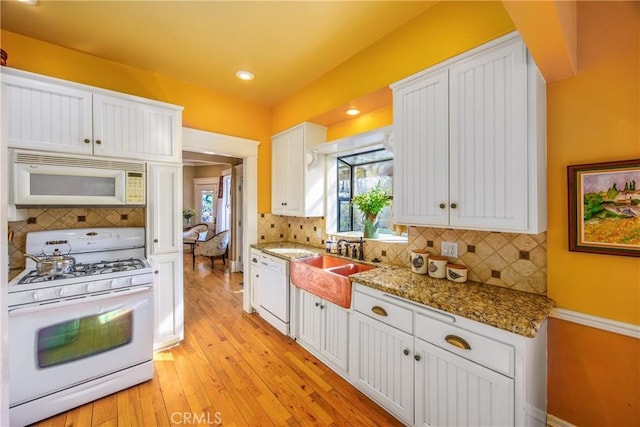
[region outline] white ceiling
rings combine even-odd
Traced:
[[[407,22],[433,5],[433,1],[153,1],[64,1],[42,0],[34,7],[14,0],[1,0],[0,11],[2,29],[142,69],[153,71],[177,80],[194,84],[265,106],[274,105]],[[248,69],[256,74],[255,81],[239,81],[234,75],[238,69]]]

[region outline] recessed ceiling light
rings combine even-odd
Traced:
[[[352,107],[353,108],[350,108],[345,112],[347,115],[354,116],[359,114],[360,112],[360,110]]]
[[[36,5],[38,2],[38,0],[18,0],[19,2],[24,3],[30,5]]]
[[[236,77],[237,77],[242,80],[253,80],[254,78],[254,74],[248,71],[244,70],[240,70],[236,72]]]

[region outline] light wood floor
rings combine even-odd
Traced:
[[[248,315],[242,311],[243,273],[229,273],[218,259],[212,272],[208,258],[199,257],[194,271],[191,267],[191,254],[185,254],[185,340],[180,346],[158,353],[154,356],[155,376],[152,380],[39,422],[35,426],[164,426],[168,425],[285,426],[311,425],[356,426],[374,425],[391,426],[402,424],[379,407],[289,338],[281,334],[255,314]]]

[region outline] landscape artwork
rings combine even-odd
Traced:
[[[568,166],[569,198],[569,249],[573,251],[589,252],[630,256],[640,256],[640,159],[622,161]]]

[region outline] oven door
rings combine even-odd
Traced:
[[[10,405],[14,406],[51,393],[151,360],[153,351],[153,289],[148,285],[121,291],[45,304],[14,308],[9,310],[9,339]]]

